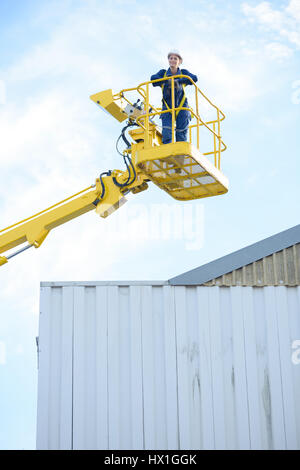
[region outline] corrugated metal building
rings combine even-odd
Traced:
[[[300,225],[165,282],[41,282],[41,312],[40,316],[37,443],[39,449],[300,449],[300,403],[297,398],[300,388],[300,269],[299,261],[300,229]]]

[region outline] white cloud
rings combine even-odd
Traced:
[[[279,9],[274,9],[270,2],[262,2],[253,7],[246,3],[242,3],[242,10],[251,22],[257,22],[267,31],[274,32],[283,38],[281,39],[286,39],[290,45],[298,49],[300,48],[300,4],[299,0],[290,0],[286,8]]]
[[[5,365],[6,363],[6,346],[5,342],[1,341],[0,342],[0,365]]]
[[[292,92],[291,99],[292,103],[297,105],[300,104],[300,79],[298,80],[293,81],[292,85],[292,89],[295,90]]]
[[[0,80],[0,105],[3,105],[6,101],[6,89],[5,82],[2,80]]]
[[[265,47],[266,54],[271,58],[274,59],[278,59],[278,60],[290,58],[292,54],[292,52],[291,48],[283,44],[276,42],[271,42],[273,43],[268,43]]]
[[[300,47],[300,33],[299,31],[281,30],[280,33],[282,36],[287,38],[287,39],[290,43],[295,45],[298,50]]]
[[[15,349],[15,353],[18,355],[23,355],[24,353],[24,348],[23,344],[17,344]]]
[[[289,3],[289,4],[286,9],[286,12],[292,16],[296,21],[300,23],[300,1],[298,0],[291,0]]]
[[[242,4],[242,9],[244,13],[248,16],[251,21],[258,21],[262,24],[271,29],[277,30],[282,28],[284,23],[284,16],[282,12],[273,9],[270,3],[265,1],[260,3],[254,7],[250,6],[246,3]]]

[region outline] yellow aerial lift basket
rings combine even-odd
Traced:
[[[133,140],[131,147],[125,151],[130,155],[134,164],[150,180],[177,200],[185,201],[224,194],[228,191],[228,180],[221,171],[220,166],[221,154],[226,148],[220,136],[220,123],[225,117],[221,110],[212,103],[197,86],[190,77],[183,75],[178,75],[142,83],[137,88],[125,89],[114,95],[110,89],[91,96],[90,98],[120,121],[122,115],[136,122],[138,128],[128,132]],[[152,83],[159,82],[163,83],[167,80],[171,80],[172,107],[167,110],[156,108],[150,103],[150,92]],[[190,101],[194,104],[187,108],[174,106],[175,87],[174,81],[179,78],[187,78],[195,90]],[[192,121],[189,127],[189,142],[175,142],[176,120],[175,115],[181,110],[188,110],[191,114]],[[161,131],[160,126],[154,122],[155,117],[168,112],[172,113],[172,142],[168,144],[162,144]],[[205,121],[201,118],[199,110],[202,102],[214,112],[213,118]],[[141,100],[141,105],[137,106],[129,98],[135,91]],[[200,144],[205,133],[205,143],[210,145],[209,149],[203,150]]]
[[[228,192],[228,180],[216,167],[189,142],[178,142],[148,149],[140,150],[136,156],[136,164],[156,185],[167,192],[174,198],[178,200],[189,200],[212,196]]]

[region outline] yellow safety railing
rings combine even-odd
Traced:
[[[150,123],[155,116],[171,112],[172,118],[172,143],[175,143],[175,133],[176,111],[185,110],[189,111],[193,119],[197,121],[189,126],[189,142],[193,144],[202,154],[208,157],[213,156],[213,163],[216,168],[220,169],[221,163],[221,153],[227,149],[226,145],[222,140],[220,132],[221,128],[221,123],[225,118],[224,113],[215,105],[207,97],[197,86],[193,80],[188,75],[175,75],[141,83],[136,87],[121,90],[118,94],[114,95],[114,99],[124,99],[128,104],[133,105],[133,101],[130,100],[127,95],[132,92],[138,92],[144,103],[144,111],[142,115],[136,118],[136,122],[145,130],[144,137],[145,148],[149,148],[150,142]],[[171,91],[172,105],[170,109],[163,110],[162,107],[156,107],[150,103],[150,90],[154,89],[150,85],[159,82],[165,82],[171,79]],[[179,78],[184,78],[189,80],[194,89],[194,93],[195,110],[192,106],[184,107],[175,107],[175,86],[174,81]],[[200,115],[200,100],[204,99],[215,112],[216,116],[208,121],[203,120]],[[201,145],[201,134],[205,129],[211,140],[211,149],[205,152]]]

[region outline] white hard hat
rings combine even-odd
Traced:
[[[168,58],[171,56],[169,55],[173,55],[171,54],[178,56],[182,63],[183,60],[182,57],[180,53],[177,49],[171,49],[168,54]]]

